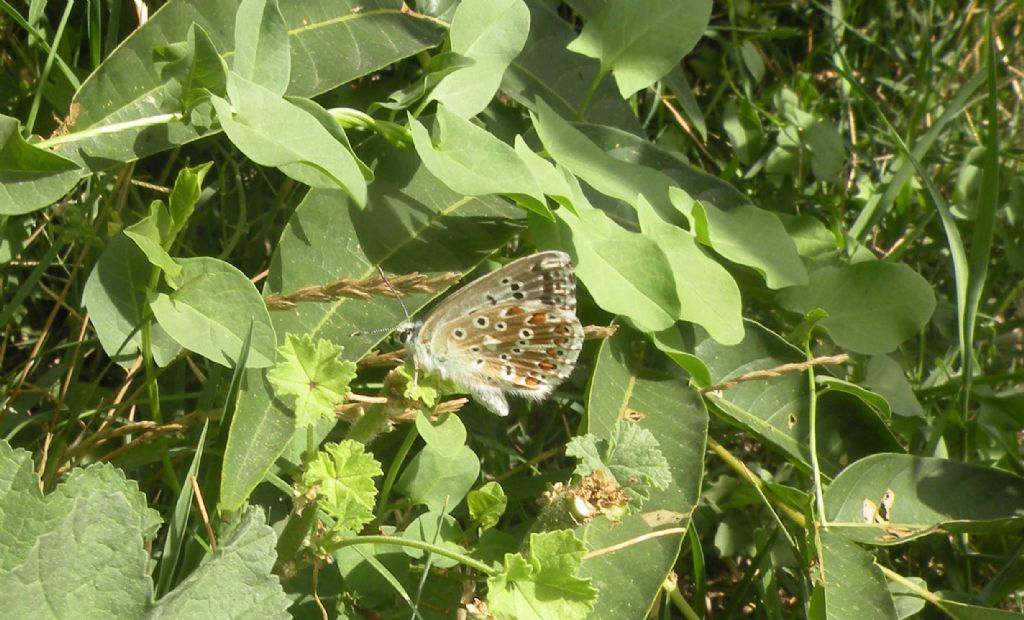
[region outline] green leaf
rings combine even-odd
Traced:
[[[584,283],[598,305],[606,311],[624,316],[643,331],[660,331],[674,324],[680,312],[680,305],[669,261],[661,247],[649,237],[623,229],[612,221],[604,212],[582,203],[576,203],[576,215],[563,208],[556,212],[558,223],[531,226],[540,248],[568,248],[573,260],[577,277]]]
[[[445,548],[460,554],[465,554],[467,550],[457,543],[464,538],[464,534],[455,519],[449,515],[435,512],[427,512],[414,519],[402,534],[402,538],[410,540],[422,541]],[[431,564],[440,568],[450,568],[459,564],[458,560],[435,554],[431,556]],[[415,559],[420,559],[427,555],[427,551],[411,547],[402,547],[405,553]]]
[[[592,19],[588,20],[578,38],[570,44],[569,50],[600,60],[602,73],[613,71],[622,97],[627,98],[639,90],[651,85],[671,70],[695,45],[708,25],[711,12],[711,0],[647,0],[640,4],[628,2],[606,2]]]
[[[171,592],[156,602],[145,617],[154,620],[186,618],[268,618],[285,620],[292,617],[287,611],[293,602],[285,593],[277,577],[271,572],[275,559],[275,531],[265,523],[263,508],[252,507],[245,510],[239,521],[230,531],[220,536],[218,550],[205,557],[202,563]]]
[[[467,497],[467,504],[471,520],[482,530],[486,530],[495,526],[505,511],[508,503],[508,499],[499,483],[491,480],[478,489],[470,491]]]
[[[742,314],[742,305],[739,287],[727,270],[700,250],[692,234],[660,218],[643,196],[639,196],[634,205],[638,214],[642,233],[656,242],[663,250],[670,264],[680,305],[679,319],[699,324],[714,338],[724,344],[736,344],[742,340],[744,332]]]
[[[416,149],[428,170],[447,185],[453,191],[474,196],[493,194],[507,194],[523,206],[549,219],[554,219],[548,208],[540,185],[530,169],[515,150],[488,132],[450,112],[445,106],[438,106],[437,117],[439,128],[439,139],[435,148],[426,128],[410,115],[409,120],[411,132]],[[496,170],[502,170],[501,174],[492,174]]]
[[[803,132],[802,137],[806,142],[811,154],[810,161],[812,172],[818,181],[837,183],[846,165],[846,152],[844,142],[837,128],[832,124],[820,121],[815,121]]]
[[[829,527],[856,541],[884,545],[900,543],[935,532],[992,533],[1018,531],[1024,526],[1024,478],[990,467],[945,459],[898,454],[875,454],[854,462],[837,476],[825,493],[825,506]],[[883,524],[865,523],[863,515],[864,500],[869,500],[877,504],[888,488],[896,493],[888,522]]]
[[[818,534],[820,539],[819,558],[824,589],[826,612],[829,618],[868,618],[897,620],[896,608],[882,573],[874,564],[871,554],[833,532],[819,529]]]
[[[86,172],[75,162],[26,142],[20,133],[20,122],[15,118],[0,114],[0,215],[16,215],[31,212],[48,206],[69,192]]]
[[[356,377],[356,366],[354,362],[338,360],[344,348],[319,338],[314,344],[312,337],[287,334],[286,343],[277,348],[278,360],[267,373],[267,378],[273,386],[277,397],[291,403],[294,409],[297,427],[302,428],[314,423],[318,419],[337,420],[335,406],[343,402],[351,381]]]
[[[871,354],[883,354],[891,352],[903,342],[917,334],[931,317],[935,307],[935,295],[930,283],[907,265],[872,261],[837,267],[828,267],[812,272],[809,285],[787,289],[779,294],[779,303],[788,310],[805,314],[819,307],[829,314],[818,324],[826,329],[838,346],[860,353]]]
[[[225,366],[233,366],[248,332],[252,330],[249,354],[246,360],[246,367],[266,367],[274,363],[276,338],[266,306],[250,280],[235,267],[225,262],[207,257],[198,257],[177,260],[183,269],[177,289],[169,294],[157,294],[150,303],[155,318],[171,337],[185,348]]]
[[[230,102],[215,96],[212,101],[222,127],[233,143],[248,157],[260,165],[278,167],[288,176],[312,187],[344,189],[360,207],[366,203],[366,182],[351,152],[335,139],[314,116],[275,93],[232,73],[227,83]],[[289,128],[285,133],[276,128],[283,126]]]
[[[182,111],[183,84],[180,77],[168,80],[151,60],[154,48],[185,40],[194,24],[204,28],[223,57],[234,53],[234,26],[239,4],[236,0],[181,0],[166,4],[118,46],[82,85],[71,105],[79,114],[71,120],[65,156],[96,169],[144,157],[200,138],[206,129],[189,123],[186,119],[167,119],[165,115]],[[446,29],[429,17],[403,12],[401,3],[390,0],[310,0],[299,3],[286,3],[280,7],[288,32],[291,66],[288,94],[307,97],[322,93],[439,44]]]
[[[497,618],[523,620],[557,618],[565,620],[582,619],[592,610],[597,593],[590,580],[576,576],[582,561],[584,546],[570,530],[530,534],[528,559],[519,554],[507,554],[501,572],[488,578],[488,608]]]
[[[688,373],[693,383],[698,387],[707,387],[711,385],[711,379],[710,372],[702,360],[692,353],[693,348],[692,343],[688,343],[680,332],[680,326],[676,325],[660,332],[649,334],[650,339],[657,348],[669,358]]]
[[[124,367],[132,364],[141,344],[140,326],[147,311],[146,297],[151,268],[145,256],[135,243],[123,234],[118,234],[110,240],[90,274],[83,291],[83,303],[89,312],[91,324],[106,354],[113,360]],[[176,357],[181,348],[157,323],[151,326],[151,339],[152,353],[158,366],[165,366]]]
[[[573,26],[556,12],[558,7],[546,2],[527,1],[530,13],[530,25],[528,39],[521,53],[506,70],[502,84],[502,92],[526,108],[536,112],[537,101],[542,100],[564,118],[574,118],[583,107],[586,97],[591,97],[582,119],[590,122],[611,125],[639,135],[643,132],[640,124],[627,102],[623,100],[610,80],[603,80],[593,93],[589,92],[593,76],[599,72],[599,63],[592,59],[567,51],[567,45],[578,35]]]
[[[214,163],[208,162],[197,166],[182,168],[179,172],[169,198],[168,207],[170,218],[170,225],[167,231],[164,248],[168,249],[191,216],[202,192],[202,183],[206,175]]]
[[[154,604],[147,545],[153,541],[161,521],[158,512],[147,507],[147,499],[121,471],[107,464],[77,469],[47,497],[42,496],[32,466],[31,454],[13,449],[0,440],[0,498],[4,507],[0,514],[0,605],[11,618],[172,618],[195,617],[241,618],[245,617],[286,618],[290,602],[271,570],[274,560],[274,531],[266,525],[261,510],[248,510],[233,534],[219,536],[220,546],[171,592]]]
[[[564,167],[599,192],[631,204],[635,202],[638,195],[643,196],[661,214],[673,213],[668,198],[669,187],[673,185],[672,179],[658,170],[633,163],[628,163],[612,157],[577,128],[557,116],[548,105],[540,101],[537,105],[537,112],[531,114],[535,129],[545,148],[558,164]]]
[[[414,151],[387,148],[378,142],[378,149],[365,149],[365,157],[375,162],[376,181],[370,186],[366,210],[338,208],[347,200],[341,191],[310,190],[283,230],[266,279],[265,293],[284,293],[309,285],[321,285],[342,277],[365,278],[376,274],[375,261],[383,261],[383,269],[392,273],[468,271],[500,247],[520,228],[521,210],[496,197],[470,198],[454,193],[427,172]],[[273,390],[261,373],[249,372],[246,377],[237,412],[233,420],[224,457],[221,508],[240,506],[285,450],[295,433],[295,421],[288,406],[273,397]],[[406,319],[401,307],[390,296],[378,296],[366,301],[342,297],[329,303],[302,303],[295,312],[276,312],[271,316],[277,334],[298,333],[345,344],[344,356],[353,362],[366,354],[383,336],[364,335],[352,338],[352,331],[396,326]],[[441,292],[429,295],[417,294],[405,298],[410,312],[415,312]]]
[[[480,460],[468,446],[461,446],[455,450],[441,450],[429,444],[412,459],[398,481],[395,488],[415,504],[424,504],[432,511],[450,513],[462,500],[470,490],[480,473]]]
[[[126,228],[123,233],[136,244],[152,265],[160,269],[166,276],[169,282],[177,282],[183,269],[168,253],[164,248],[165,242],[169,235],[171,220],[167,209],[161,200],[151,202],[149,215],[138,222]]]
[[[467,433],[464,425],[456,414],[442,414],[435,422],[430,420],[421,410],[416,415],[415,424],[420,435],[428,445],[438,450],[456,450],[466,444]]]
[[[582,430],[606,441],[615,436],[623,419],[638,420],[630,424],[646,429],[656,438],[668,465],[672,481],[663,489],[649,488],[650,498],[644,502],[644,513],[624,516],[618,523],[601,517],[580,528],[579,535],[586,541],[588,550],[602,549],[671,527],[685,525],[701,494],[707,437],[708,415],[700,395],[688,386],[683,373],[653,348],[643,336],[622,325],[614,336],[603,341],[597,356],[588,394],[586,426]],[[661,593],[663,578],[675,566],[683,533],[656,536],[639,544],[630,544],[613,554],[600,555],[585,562],[580,575],[591,577],[600,594],[591,617],[611,619],[644,615]]]
[[[429,100],[439,101],[461,118],[473,117],[486,108],[497,90],[506,69],[524,47],[530,28],[530,12],[521,0],[462,0],[455,11],[450,30],[451,51],[474,62],[446,75],[430,94]]]
[[[260,85],[278,95],[283,95],[290,81],[291,65],[289,53],[289,34],[276,0],[242,0],[235,18],[235,53],[232,70],[245,79]]]
[[[749,205],[742,205],[729,210],[721,209],[713,205],[695,201],[683,191],[673,188],[669,193],[672,204],[690,219],[697,239],[731,261],[754,268],[763,275],[769,288],[775,289],[808,283],[808,275],[801,261],[795,244],[776,215],[768,211]]]
[[[788,373],[767,382],[752,381],[739,384],[719,394],[710,393],[705,396],[717,409],[720,416],[785,453],[791,462],[806,470],[810,470],[810,458],[807,446],[808,387],[806,377],[795,373]],[[694,352],[706,365],[710,371],[713,384],[718,384],[754,371],[765,370],[789,363],[804,361],[805,357],[799,350],[763,326],[747,320],[745,339],[736,346],[724,346],[711,339],[699,338]],[[829,472],[838,471],[838,465],[825,459],[824,469]]]
[[[358,531],[373,519],[373,508],[377,493],[373,478],[383,474],[380,464],[365,449],[361,443],[345,439],[340,443],[327,443],[303,473],[302,482],[305,487],[318,489],[317,501],[322,510],[336,520],[335,529],[351,531]]]
[[[579,459],[574,474],[585,476],[599,469],[609,473],[638,505],[650,497],[650,488],[664,490],[672,481],[669,466],[654,435],[648,430],[634,423],[623,421],[617,425],[615,435],[609,440],[599,438],[592,434],[572,438],[566,446],[566,454]]]
[[[888,356],[873,356],[868,360],[865,370],[864,385],[884,397],[891,406],[893,413],[903,416],[920,417],[924,415],[924,410],[914,394],[912,387],[899,363]]]

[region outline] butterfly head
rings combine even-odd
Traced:
[[[422,321],[407,321],[402,323],[396,328],[395,332],[399,341],[407,350],[413,350],[415,339],[419,332],[422,325]]]

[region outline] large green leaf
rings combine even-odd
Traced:
[[[236,15],[236,26],[235,53],[233,58],[232,71],[249,81],[260,85],[279,96],[286,91],[290,79],[291,65],[287,27],[276,0],[243,0]]]
[[[638,0],[630,2],[607,2],[585,25],[579,37],[568,46],[570,50],[600,60],[602,73],[613,71],[622,97],[626,98],[662,78],[692,49],[708,25],[711,12],[711,0]]]
[[[1024,525],[1024,478],[990,467],[945,459],[898,454],[876,454],[855,462],[841,472],[828,488],[825,497],[826,516],[830,527],[857,541],[883,545],[903,542],[935,532],[970,532],[975,533],[1019,531]],[[865,499],[877,504],[888,488],[896,494],[886,523],[865,523],[864,510]]]
[[[161,7],[151,18],[122,43],[81,86],[72,105],[69,141],[62,153],[95,169],[139,158],[197,139],[201,134],[198,128],[179,121],[160,120],[161,115],[181,112],[182,83],[165,79],[159,64],[152,61],[154,48],[185,40],[189,29],[196,23],[209,33],[223,58],[233,53],[235,20],[240,0],[174,0]],[[372,72],[440,43],[444,29],[427,17],[404,12],[402,0],[311,0],[281,5],[291,52],[291,77],[287,93],[299,96],[313,96]],[[111,126],[120,123],[130,124],[113,130]],[[105,127],[103,134],[93,132]]]
[[[827,267],[813,272],[808,285],[786,289],[779,294],[779,302],[789,310],[805,314],[820,307],[829,314],[819,322],[839,346],[864,354],[884,354],[893,351],[904,341],[917,334],[931,317],[935,307],[935,295],[931,284],[907,265],[875,261],[869,261],[838,267]]]
[[[507,194],[534,211],[551,219],[541,185],[527,164],[514,149],[490,133],[453,113],[440,104],[437,109],[438,137],[434,142],[424,126],[410,116],[409,121],[414,144],[427,169],[454,191],[468,195]],[[493,173],[500,169],[500,174]]]
[[[578,530],[589,550],[593,551],[666,528],[685,525],[700,495],[708,420],[707,412],[700,397],[691,389],[678,369],[645,341],[642,336],[624,326],[603,343],[596,362],[588,396],[587,431],[603,439],[612,439],[617,424],[638,424],[657,437],[662,453],[669,462],[672,480],[664,490],[652,488],[640,514],[628,516],[619,524],[602,517]],[[606,555],[600,555],[584,562],[580,576],[591,577],[600,593],[591,618],[638,618],[646,615],[676,559],[682,539],[681,533],[651,539]]]
[[[227,85],[230,103],[218,97],[211,98],[220,123],[231,141],[252,160],[262,165],[278,167],[287,175],[312,187],[345,189],[360,206],[366,199],[366,183],[352,153],[325,128],[314,115],[265,88],[231,73]]]
[[[19,120],[0,114],[0,215],[14,215],[31,212],[49,205],[67,193],[83,175],[79,164],[30,144],[21,136]]]
[[[450,30],[451,51],[473,62],[446,75],[431,92],[430,99],[440,101],[461,118],[470,118],[482,111],[492,99],[500,84],[505,70],[524,47],[530,28],[530,13],[522,0],[463,0],[455,11]]]
[[[311,284],[325,284],[343,276],[362,278],[377,273],[372,264],[379,263],[391,273],[467,271],[499,247],[518,229],[519,210],[497,198],[469,198],[452,192],[426,170],[412,151],[386,150],[379,153],[375,182],[370,186],[365,210],[357,209],[340,191],[312,190],[295,211],[274,254],[265,293],[285,293]],[[261,372],[249,372],[229,434],[222,477],[222,504],[226,509],[238,508],[283,452],[295,431],[295,421],[284,404],[274,398]],[[343,344],[345,359],[359,360],[382,336],[351,336],[354,331],[393,327],[405,319],[400,306],[389,296],[365,300],[343,298],[327,303],[305,302],[293,310],[273,313],[272,319],[280,341],[290,332]],[[432,295],[414,295],[405,300],[412,312],[431,300]]]

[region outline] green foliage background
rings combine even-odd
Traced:
[[[0,608],[24,617],[453,617],[459,609],[500,618],[729,617],[740,612],[775,618],[1015,617],[1022,610],[1024,497],[1020,336],[1024,262],[1020,3],[712,3],[708,0],[550,0],[371,1],[173,0],[142,13],[134,2],[0,2],[0,383]],[[568,251],[579,279],[579,316],[595,329],[571,378],[543,403],[514,402],[511,417],[498,419],[427,376],[414,394],[384,332],[407,318],[376,273],[386,270],[410,312],[423,314],[448,288],[534,250]]]

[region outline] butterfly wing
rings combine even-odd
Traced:
[[[575,314],[575,278],[569,256],[562,252],[539,252],[517,260],[471,283],[442,302],[430,315],[417,334],[415,348],[417,362],[428,369],[438,371],[471,393],[480,402],[499,415],[507,415],[508,407],[503,395],[505,391],[538,400],[547,396],[573,369],[583,341],[583,329]]]
[[[508,392],[538,401],[548,396],[573,370],[583,343],[583,328],[574,313],[561,308],[553,308],[535,299],[521,303],[508,303],[486,308],[474,313],[456,318],[441,326],[443,337],[437,348],[451,379],[468,390],[480,401],[501,416],[507,414],[507,405],[502,394]]]

